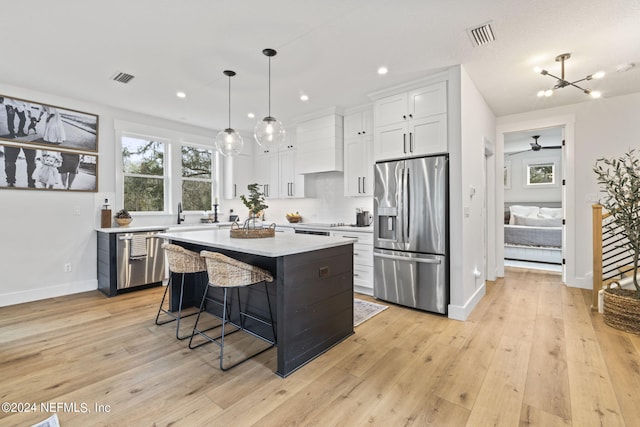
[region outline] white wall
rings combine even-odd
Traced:
[[[486,196],[484,186],[485,140],[493,141],[495,133],[495,116],[462,66],[456,68],[458,75],[450,80],[450,97],[456,96],[457,100],[450,107],[450,147],[451,169],[460,173],[452,173],[450,183],[451,286],[451,298],[448,317],[464,321],[485,293],[484,283],[487,276],[485,269],[485,242],[484,231],[487,222],[482,214]],[[459,93],[453,88],[459,80]],[[455,113],[456,107],[461,112],[458,118]],[[451,127],[457,125],[459,134]],[[473,273],[479,271],[479,278]],[[457,147],[456,140],[461,141]]]
[[[597,158],[619,156],[623,154],[631,147],[637,147],[640,142],[640,127],[637,122],[640,115],[640,93],[588,101],[570,106],[536,111],[529,113],[500,117],[497,121],[499,138],[501,130],[513,131],[517,129],[536,128],[535,123],[559,124],[566,121],[565,117],[574,117],[574,135],[571,135],[572,129],[566,129],[567,153],[566,171],[567,183],[567,238],[572,240],[566,244],[575,248],[573,252],[567,254],[567,285],[586,288],[592,288],[592,252],[591,207],[593,198],[598,196],[599,190],[592,168]],[[569,146],[570,141],[576,146]]]
[[[504,202],[535,202],[539,201],[552,202],[559,202],[562,200],[561,183],[562,171],[561,150],[557,149],[551,150],[542,150],[535,152],[531,150],[513,155],[505,155],[505,164],[510,161],[511,175],[511,185],[509,189],[505,188],[504,197]],[[556,182],[553,186],[543,186],[539,187],[526,185],[526,165],[532,163],[549,163],[552,162],[556,164],[555,176]]]

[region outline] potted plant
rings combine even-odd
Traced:
[[[115,215],[116,222],[122,227],[126,227],[127,226],[131,223],[132,219],[132,218],[129,212],[125,209],[120,209]]]
[[[255,223],[260,214],[269,206],[264,203],[265,201],[264,194],[258,190],[259,184],[254,183],[247,186],[247,188],[249,191],[249,195],[248,199],[245,195],[240,195],[240,198],[243,203],[249,210],[249,217],[246,224],[248,225],[252,224],[255,229]]]
[[[603,313],[604,321],[611,326],[633,333],[640,334],[640,286],[638,278],[638,258],[640,254],[640,160],[636,156],[635,150],[630,149],[623,157],[610,159],[602,158],[597,160],[593,170],[597,176],[597,182],[601,185],[604,196],[600,203],[613,216],[613,220],[606,225],[608,232],[625,237],[619,242],[619,247],[629,252],[632,257],[632,280],[636,290],[608,287],[604,292],[604,302]]]

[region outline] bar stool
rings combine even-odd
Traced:
[[[226,371],[256,356],[273,347],[276,342],[276,334],[267,283],[273,281],[272,275],[267,271],[258,267],[245,263],[216,252],[203,251],[199,254],[205,259],[209,279],[208,285],[204,292],[197,318],[189,344],[189,348],[193,349],[212,342],[217,344],[220,348],[220,370]],[[239,331],[243,331],[271,345],[227,367],[223,367],[225,337]],[[242,305],[240,299],[240,288],[260,283],[264,283],[269,316],[269,321],[261,318],[242,310]],[[203,333],[211,329],[201,330],[197,327],[206,301],[218,304],[222,307],[221,335],[215,338]],[[272,328],[273,340],[258,333],[245,328],[245,319],[250,319]],[[239,325],[231,320],[231,310],[229,298],[229,291],[235,289],[238,303],[238,313]],[[223,298],[221,302],[208,296],[208,287],[221,289],[223,293]],[[203,336],[207,341],[193,346],[193,339],[196,334]],[[236,328],[229,333],[224,329],[228,323]]]
[[[184,340],[192,335],[179,336],[181,319],[198,314],[198,311],[182,316],[182,309],[184,290],[185,275],[191,274],[198,278],[200,283],[204,283],[203,276],[206,272],[206,265],[204,260],[198,253],[187,250],[180,246],[168,243],[164,243],[161,247],[164,249],[168,262],[170,273],[170,277],[169,282],[165,289],[163,296],[155,321],[155,325],[162,325],[170,322],[177,321],[176,336],[177,340]],[[177,314],[169,310],[164,308],[164,303],[168,290],[172,284],[173,276],[171,273],[176,273],[181,274],[179,305]],[[162,321],[158,321],[161,313],[168,315],[171,319]]]

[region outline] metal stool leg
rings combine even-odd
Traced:
[[[198,313],[193,313],[183,316],[182,315],[182,310],[184,290],[185,273],[181,273],[181,277],[180,292],[178,312],[177,315],[164,308],[164,303],[169,287],[172,286],[173,280],[173,274],[172,274],[166,287],[164,292],[162,301],[155,320],[156,325],[161,325],[175,321],[177,321],[176,334],[176,338],[179,340],[183,340],[190,337],[190,335],[181,336],[179,335],[181,319],[192,316]],[[159,321],[159,317],[162,312],[166,314],[172,318],[165,321]]]

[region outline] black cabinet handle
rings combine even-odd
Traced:
[[[361,177],[358,177],[358,192],[360,195],[361,191]]]
[[[413,117],[412,114],[409,114],[409,117],[412,118]]]
[[[362,193],[364,194],[366,193],[365,188],[365,177],[362,177]]]
[[[409,135],[410,139],[409,137],[409,142],[410,152],[413,153],[413,143],[412,134],[410,131]]]
[[[406,146],[406,134],[403,134],[403,152],[406,153],[407,153]]]
[[[406,116],[406,115],[404,115],[402,116],[405,121],[407,117]]]
[[[365,134],[366,132],[367,131],[362,131],[362,134]]]
[[[233,197],[236,197],[237,193],[237,186],[234,182],[233,187]]]

